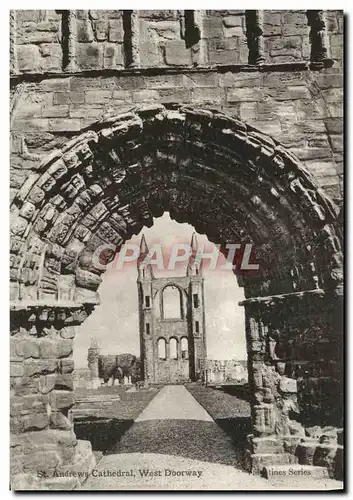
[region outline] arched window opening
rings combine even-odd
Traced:
[[[166,360],[166,343],[165,339],[162,338],[158,340],[158,358],[161,360]]]
[[[146,295],[145,300],[145,302],[146,308],[150,308],[150,296]]]
[[[187,359],[189,358],[188,347],[188,339],[185,337],[184,336],[181,340],[181,353],[182,359]]]
[[[177,341],[175,338],[171,338],[170,341],[170,345],[169,343],[170,349],[170,358],[175,360],[178,359],[177,346]]]
[[[180,291],[177,287],[173,285],[168,285],[163,291],[162,299],[163,319],[169,319],[182,318],[182,296]]]

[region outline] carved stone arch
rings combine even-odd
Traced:
[[[177,360],[179,356],[178,357],[178,353],[179,345],[178,338],[174,336],[171,336],[169,339],[169,358],[172,359]],[[175,351],[173,352],[172,344],[173,345],[175,346]]]
[[[173,287],[177,289],[179,293],[180,305],[180,314],[179,319],[185,319],[187,312],[187,304],[188,294],[184,287],[177,283],[172,280],[166,283],[160,288],[156,292],[155,297],[159,297],[159,313],[161,318],[164,319],[164,294],[165,290],[169,287]]]
[[[181,292],[185,294],[186,297],[188,297],[188,290],[181,285],[182,284],[177,283],[171,279],[171,280],[165,283],[163,283],[163,285],[155,290],[154,293],[153,297],[156,298],[158,294],[160,294],[164,289],[165,288],[169,286],[174,286],[179,288]]]
[[[157,350],[158,360],[167,360],[168,342],[164,337],[158,337],[156,344],[157,346]]]
[[[277,425],[283,416],[281,406],[276,403],[277,361],[271,358],[271,329],[278,331],[276,342],[287,343],[290,339],[291,357],[285,361],[294,374],[299,348],[303,347],[307,359],[310,349],[302,340],[307,335],[320,347],[315,331],[321,328],[325,335],[334,367],[329,378],[323,371],[318,377],[334,380],[340,377],[339,329],[343,273],[339,217],[336,206],[317,185],[314,178],[292,154],[274,140],[239,120],[220,112],[181,106],[170,109],[158,105],[137,108],[97,123],[45,158],[17,192],[11,207],[11,330],[13,335],[32,335],[41,346],[43,336],[48,336],[58,364],[47,363],[45,369],[69,374],[73,367],[61,359],[71,354],[75,326],[83,322],[98,302],[97,292],[106,263],[110,262],[123,243],[166,211],[178,222],[188,222],[215,243],[253,243],[260,268],[258,273],[243,274],[249,377],[253,398],[252,403],[253,434],[258,437],[275,434],[284,436],[288,429]],[[41,365],[25,361],[17,370],[27,376],[40,373]]]
[[[180,350],[182,359],[189,359],[190,343],[190,341],[188,337],[186,336],[182,336],[180,339]],[[186,350],[185,348],[186,345]],[[184,355],[183,353],[184,351]]]
[[[268,275],[268,286],[262,289],[263,276],[253,277],[245,283],[246,296],[253,296],[293,292],[290,282],[293,261],[306,266],[298,277],[297,290],[317,288],[339,289],[342,279],[339,240],[336,236],[335,222],[337,218],[336,208],[296,158],[273,140],[236,119],[221,113],[184,107],[172,110],[159,106],[152,108],[141,108],[97,124],[53,153],[41,163],[36,174],[27,180],[17,194],[12,205],[12,296],[13,300],[55,298],[68,282],[74,282],[73,299],[95,303],[102,270],[91,261],[94,251],[107,245],[106,262],[113,258],[112,246],[118,250],[123,241],[135,234],[145,225],[150,226],[154,217],[166,210],[179,221],[191,221],[199,232],[205,232],[214,242],[245,241],[254,243],[260,258],[264,260],[263,273]],[[323,248],[328,257],[323,261]]]

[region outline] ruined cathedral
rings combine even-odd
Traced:
[[[78,439],[67,416],[75,402],[73,349],[77,327],[83,328],[100,302],[99,291],[106,265],[114,260],[115,250],[167,212],[175,221],[188,224],[214,244],[253,243],[260,272],[240,275],[245,299],[239,304],[244,308],[251,425],[243,466],[254,474],[278,464],[308,463],[332,460],[331,474],[341,478],[343,461],[344,305],[344,193],[343,76],[344,14],[338,10],[14,10],[10,11],[11,144],[10,179],[10,274],[11,489],[74,489],[80,481],[77,477],[52,478],[52,470],[93,470],[96,458],[89,444]],[[143,376],[149,381],[200,379],[205,356],[204,296],[201,272],[192,256],[184,278],[154,278],[151,266],[141,266],[148,247],[143,239],[138,280]],[[330,437],[316,430],[331,427]],[[91,257],[104,252],[104,263]],[[48,479],[38,479],[38,471],[43,471]]]
[[[151,263],[145,263],[149,250],[144,236],[142,236],[140,246],[140,253],[137,265],[138,269],[138,276],[137,280],[139,308],[140,349],[141,355],[142,377],[146,383],[179,383],[191,380],[201,380],[204,376],[206,353],[204,286],[202,274],[202,264],[197,259],[197,238],[194,232],[191,242],[191,255],[186,269],[185,276],[155,278]]]

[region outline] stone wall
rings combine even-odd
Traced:
[[[257,71],[247,72],[187,71],[182,74],[164,74],[156,76],[139,75],[135,76],[87,77],[74,76],[57,79],[44,79],[37,83],[23,84],[13,115],[11,157],[11,198],[31,173],[36,173],[41,159],[52,149],[59,147],[68,139],[111,113],[123,111],[143,103],[162,103],[170,106],[174,103],[192,104],[224,110],[239,117],[263,132],[273,136],[303,161],[325,191],[337,204],[341,203],[343,184],[342,76],[340,68],[334,67],[317,72],[309,70],[295,71]]]
[[[201,275],[193,276],[188,275],[175,277],[145,278],[139,277],[139,304],[141,353],[145,353],[142,359],[145,368],[143,374],[145,382],[158,383],[172,383],[185,382],[202,378],[205,355],[205,313],[203,291],[203,283]],[[168,286],[172,286],[178,289],[180,301],[180,317],[172,318],[165,318],[163,310],[163,291]],[[165,359],[159,359],[158,350],[158,343],[160,339],[165,339],[166,355]],[[171,357],[170,342],[173,338],[176,343],[176,360]],[[184,360],[182,353],[182,339],[187,339],[187,356]],[[150,306],[146,307],[144,299],[145,294],[150,296]],[[194,294],[198,295],[197,307],[193,302],[192,298]],[[150,323],[149,331],[146,331],[146,322]],[[198,331],[196,332],[195,325],[198,321]]]
[[[206,374],[205,379],[207,383],[217,384],[218,383],[240,384],[244,384],[248,382],[248,375],[246,367],[247,363],[246,361],[228,360],[212,360],[208,359],[206,363]]]
[[[61,489],[72,488],[80,482],[72,477],[66,482],[59,478],[53,477],[54,471],[70,471],[85,470],[93,466],[95,462],[89,443],[77,440],[67,413],[74,403],[74,392],[73,377],[74,363],[72,358],[74,327],[87,317],[87,312],[78,306],[72,306],[69,310],[63,306],[54,313],[44,307],[39,309],[22,306],[12,309],[11,319],[10,360],[10,392],[11,402],[10,419],[11,441],[11,474],[20,474],[12,485],[16,489]]]
[[[321,28],[315,16],[315,11],[296,10],[288,11],[264,11],[257,15],[255,11],[234,10],[186,11],[166,10],[162,11],[150,10],[131,11],[111,10],[45,11],[14,11],[12,24],[14,48],[13,52],[14,72],[22,73],[59,72],[66,68],[70,55],[74,61],[75,71],[121,69],[127,66],[154,67],[179,67],[195,65],[225,65],[254,63],[258,62],[279,63],[310,61],[312,56],[311,31],[320,32]],[[330,11],[325,14],[325,44],[327,51],[325,56],[337,60],[341,59],[341,36],[343,29],[342,11]],[[254,45],[257,29],[262,35],[260,54],[255,54]]]
[[[325,22],[327,53],[332,59],[317,71],[310,48],[310,20],[304,11],[263,11],[263,59],[261,69],[249,64],[249,52],[244,11],[206,11],[202,14],[201,33],[208,57],[202,62],[192,63],[193,46],[188,49],[180,31],[180,15],[175,11],[140,11],[138,23],[139,72],[135,74],[126,70],[122,53],[124,44],[122,11],[78,11],[76,16],[75,61],[75,77],[64,71],[62,55],[65,38],[62,33],[66,20],[65,14],[54,11],[15,11],[13,23],[14,61],[19,62],[14,69],[15,106],[13,116],[12,164],[11,187],[16,191],[30,173],[36,170],[37,160],[48,151],[109,113],[144,102],[173,103],[190,103],[225,110],[256,126],[260,130],[274,136],[302,160],[328,194],[338,203],[342,195],[343,154],[342,125],[342,99],[343,17],[340,11],[327,12]],[[98,70],[121,67],[122,72],[110,77],[104,76]],[[80,77],[77,73],[87,69],[98,73]],[[109,57],[110,45],[121,54]],[[148,74],[148,67],[154,67],[153,75]],[[45,78],[59,72],[58,78]]]
[[[75,369],[73,373],[73,384],[74,390],[79,389],[86,389],[91,388],[90,379],[91,381],[91,374],[89,369],[85,369]]]

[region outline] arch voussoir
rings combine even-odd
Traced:
[[[240,199],[249,200],[249,192],[243,190],[244,186],[262,178],[273,179],[273,184],[278,193],[277,199],[287,199],[286,208],[290,209],[294,220],[298,205],[304,216],[318,230],[334,217],[333,210],[317,187],[313,185],[312,178],[293,155],[272,139],[232,117],[228,117],[218,111],[202,110],[184,106],[170,110],[160,105],[133,110],[120,116],[108,118],[80,136],[71,140],[59,151],[53,152],[40,166],[41,175],[37,175],[28,180],[15,198],[14,205],[19,211],[11,228],[18,248],[21,240],[33,233],[62,245],[67,245],[77,227],[81,226],[92,232],[113,209],[104,206],[103,196],[109,191],[108,200],[112,200],[112,193],[117,192],[115,204],[119,205],[120,192],[129,199],[129,182],[138,180],[143,184],[146,174],[149,178],[154,172],[148,171],[155,161],[161,167],[167,161],[178,168],[186,169],[186,160],[191,168],[193,163],[201,161],[200,166],[208,164],[214,159],[216,175],[223,175],[217,164],[223,164],[229,166],[232,162],[240,166],[230,179],[239,177]],[[275,239],[289,231],[285,226],[271,229],[271,215],[274,207],[264,200],[263,193],[259,196],[250,196],[250,201],[257,210],[263,211],[264,220],[269,228],[266,238],[258,229],[260,240]],[[152,215],[147,203],[143,210],[139,207],[135,211],[144,211],[143,224],[152,224]],[[157,150],[149,154],[148,141],[152,136],[157,137]],[[127,217],[127,226],[141,227],[134,217]],[[127,234],[114,238],[109,243],[118,243],[120,238],[126,238]],[[249,213],[255,213],[254,208],[248,207]],[[244,157],[248,165],[244,173]],[[174,174],[169,177],[173,183]],[[98,184],[93,181],[99,177]],[[231,173],[227,170],[225,177]]]

